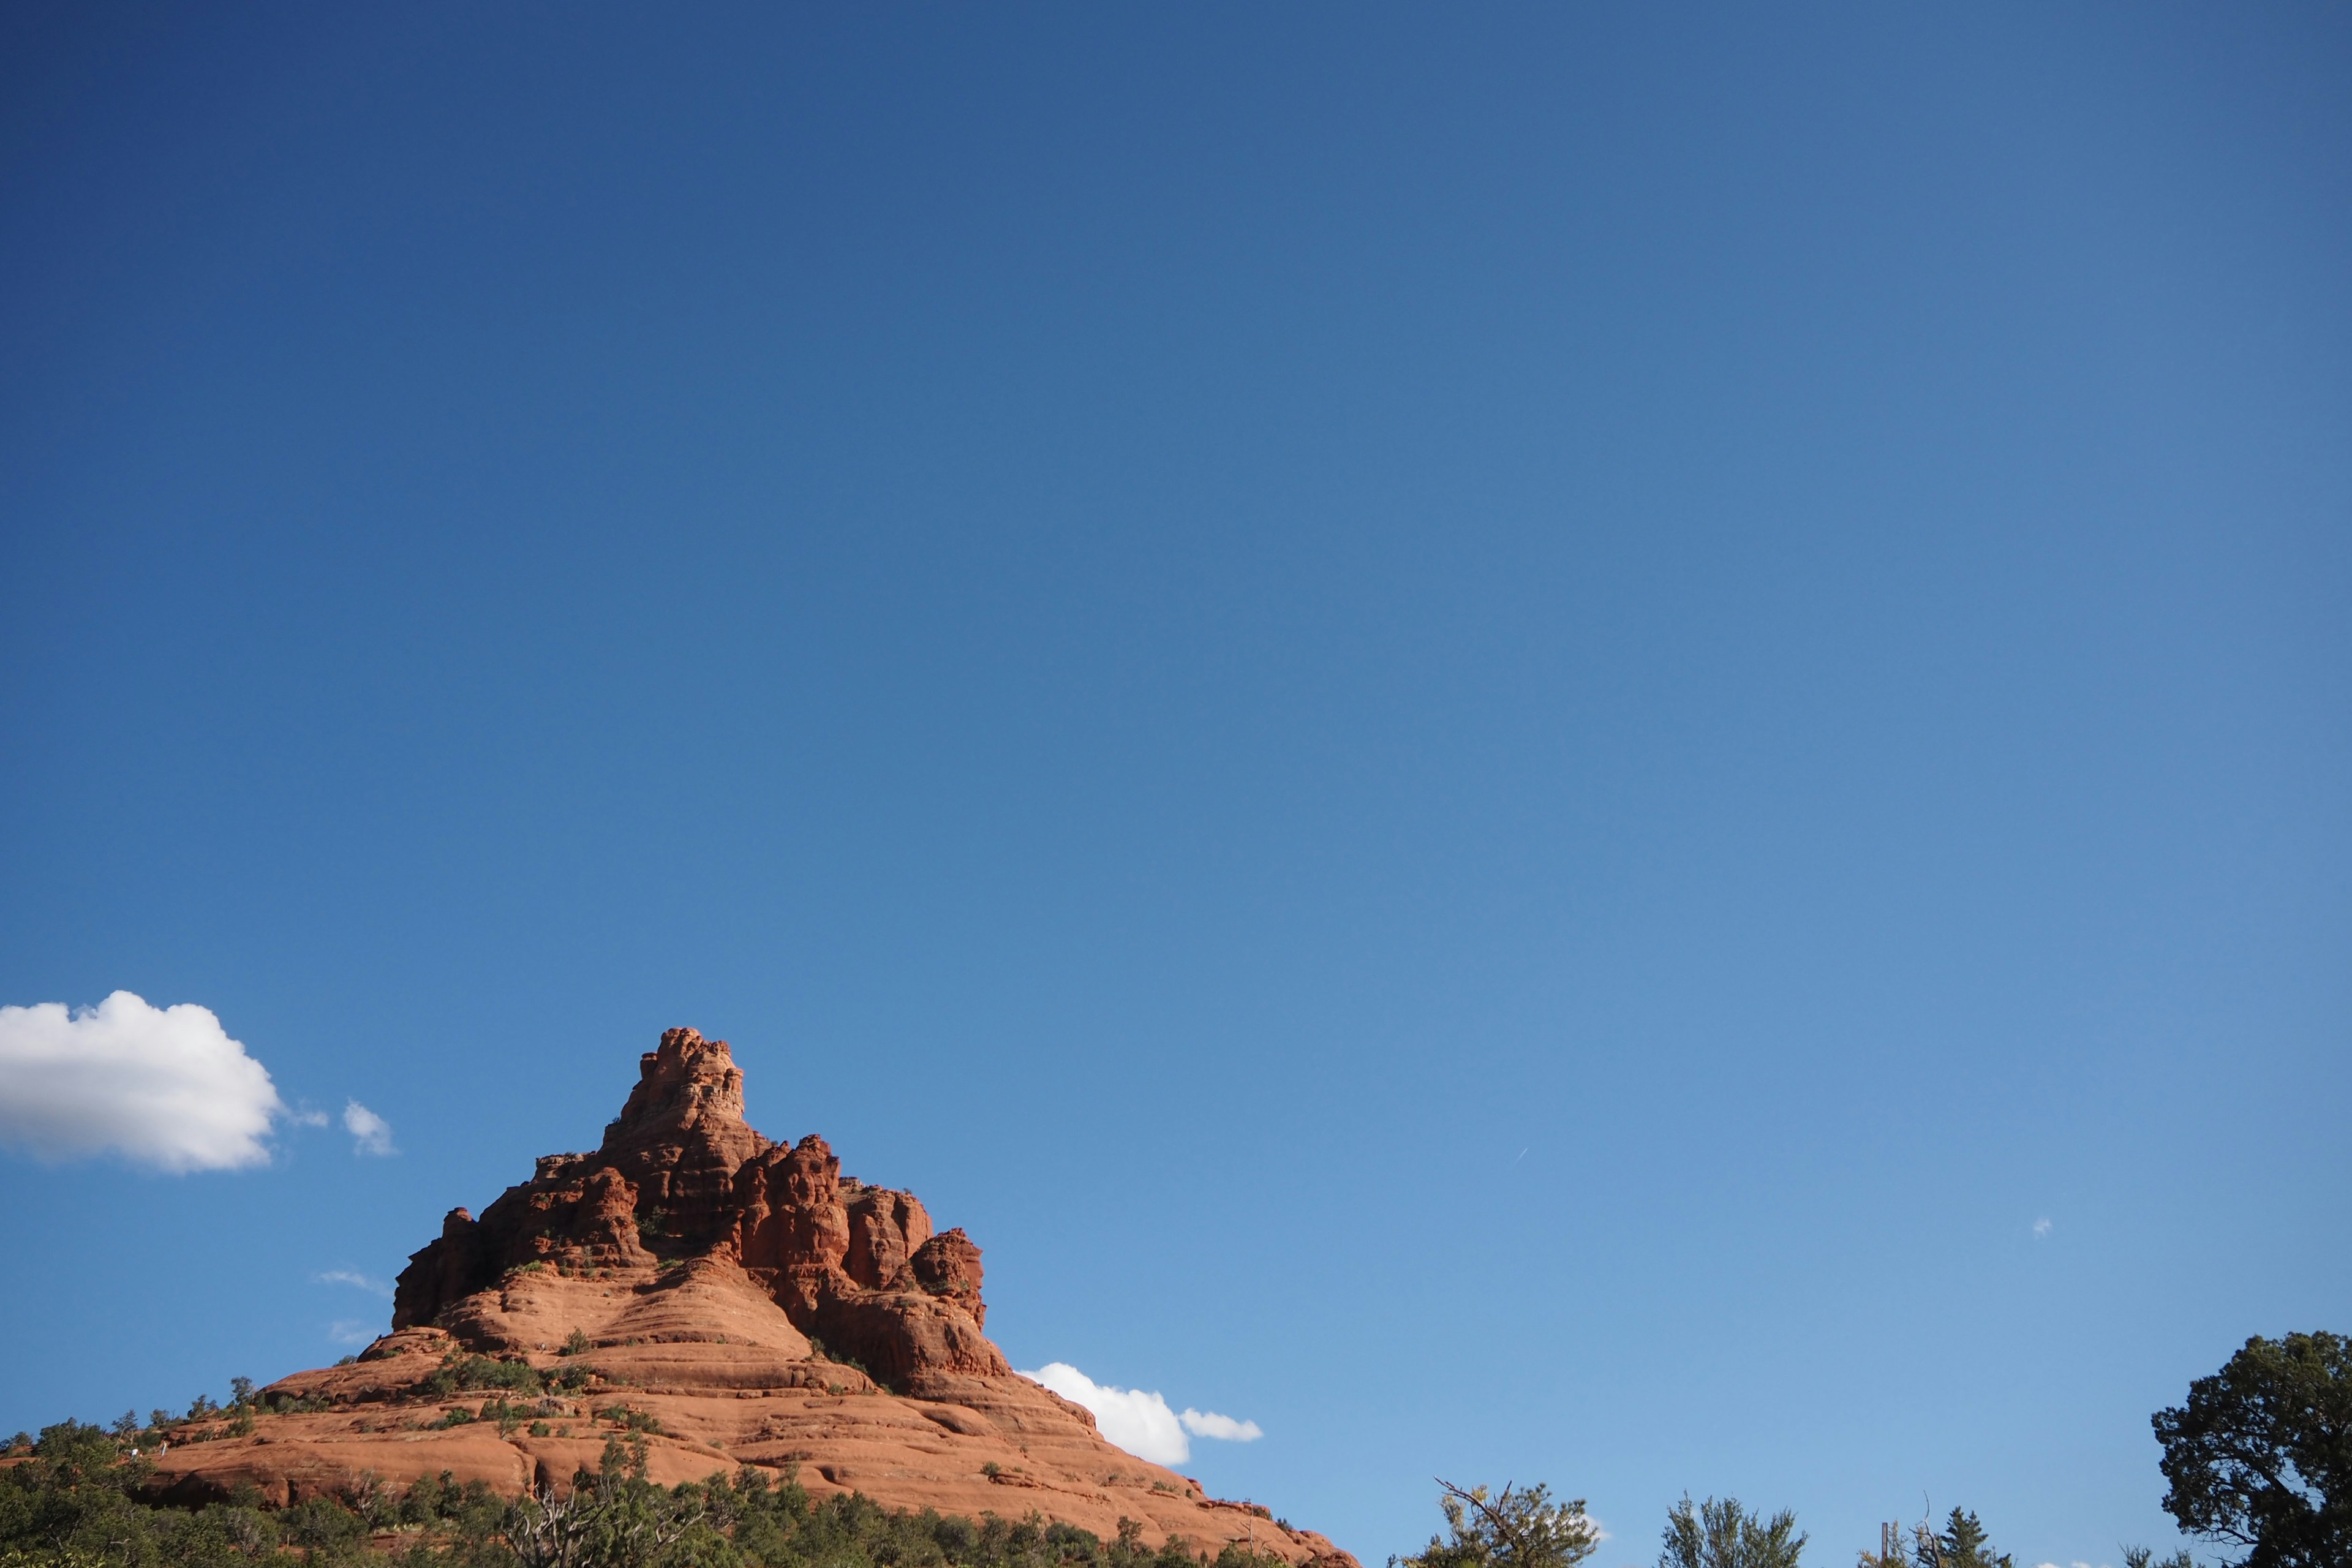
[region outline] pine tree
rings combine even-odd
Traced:
[[[1995,1552],[1979,1518],[1972,1511],[1955,1507],[1949,1513],[1945,1529],[1939,1535],[1924,1523],[1916,1527],[1915,1558],[1918,1568],[2014,1568],[2011,1555]]]

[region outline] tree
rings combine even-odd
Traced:
[[[1915,1558],[1918,1568],[2014,1568],[2010,1554],[1994,1552],[1981,1522],[1972,1511],[1955,1507],[1949,1513],[1945,1530],[1938,1535],[1925,1521],[1916,1528]]]
[[[1808,1537],[1796,1530],[1794,1514],[1785,1509],[1769,1520],[1746,1510],[1737,1499],[1707,1500],[1695,1508],[1687,1495],[1670,1510],[1658,1568],[1796,1568]]]
[[[2186,1531],[2248,1548],[2239,1568],[2337,1568],[2352,1560],[2352,1340],[2325,1332],[2290,1333],[2279,1342],[2252,1337],[2219,1373],[2192,1382],[2186,1405],[2157,1412],[2151,1422],[2163,1451],[2160,1467],[2169,1485],[2162,1504]]]
[[[2179,1550],[2172,1555],[2160,1561],[2154,1559],[2151,1550],[2143,1545],[2122,1548],[2125,1568],[2197,1568],[2191,1553],[2185,1549]]]
[[[1865,1549],[1859,1552],[1857,1568],[1914,1568],[1909,1554],[1903,1546],[1899,1530],[1891,1524],[1882,1527],[1881,1551],[1874,1552]]]
[[[544,1486],[509,1507],[504,1521],[504,1535],[523,1568],[578,1568],[587,1549],[593,1522],[593,1496],[577,1489],[560,1498],[551,1486]]]
[[[1583,1500],[1554,1504],[1544,1484],[1519,1491],[1508,1483],[1496,1497],[1484,1485],[1465,1490],[1439,1478],[1444,1494],[1439,1500],[1450,1531],[1451,1541],[1433,1536],[1423,1553],[1390,1560],[1391,1568],[1572,1568],[1599,1549],[1600,1532],[1586,1514]]]

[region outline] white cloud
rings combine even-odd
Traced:
[[[1175,1465],[1190,1458],[1190,1446],[1185,1434],[1223,1440],[1252,1442],[1264,1435],[1255,1423],[1187,1408],[1180,1417],[1159,1393],[1099,1384],[1068,1363],[1052,1363],[1038,1370],[1020,1373],[1091,1411],[1105,1439],[1139,1458],[1157,1464]]]
[[[1194,1436],[1226,1441],[1253,1442],[1263,1436],[1263,1431],[1255,1421],[1239,1420],[1213,1412],[1202,1412],[1189,1407],[1181,1413],[1180,1420],[1185,1430]]]
[[[333,1342],[347,1345],[363,1345],[371,1342],[377,1337],[375,1332],[365,1321],[357,1320],[337,1320],[330,1326],[328,1336]]]
[[[392,1130],[389,1122],[354,1100],[348,1101],[341,1117],[344,1127],[354,1137],[354,1153],[385,1157],[398,1152],[392,1141]]]
[[[2053,1222],[2046,1216],[2036,1219],[2032,1227],[2032,1234],[2037,1240],[2046,1238],[2053,1231]],[[2078,1564],[2076,1568],[2087,1568],[2087,1565]]]
[[[1190,1447],[1178,1417],[1160,1394],[1098,1384],[1068,1363],[1055,1363],[1023,1374],[1093,1412],[1104,1438],[1140,1458],[1164,1466],[1181,1463],[1189,1458]]]
[[[322,1272],[313,1278],[317,1283],[346,1285],[390,1299],[394,1292],[392,1287],[355,1270],[338,1268]]]
[[[51,1162],[116,1152],[135,1162],[173,1173],[262,1165],[271,1157],[263,1139],[285,1108],[265,1068],[226,1033],[211,1010],[190,1003],[157,1009],[128,991],[116,991],[95,1007],[69,1011],[63,1003],[0,1007],[0,1140]]]

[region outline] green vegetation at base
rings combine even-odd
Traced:
[[[856,1493],[814,1503],[788,1469],[781,1485],[757,1468],[666,1489],[646,1480],[644,1439],[608,1440],[599,1471],[576,1474],[572,1488],[511,1502],[479,1483],[428,1479],[401,1491],[362,1475],[338,1498],[312,1498],[278,1510],[262,1509],[257,1493],[191,1510],[143,1504],[136,1495],[154,1467],[105,1428],[69,1421],[43,1430],[26,1458],[0,1470],[0,1568],[1283,1568],[1280,1560],[1229,1545],[1211,1558],[1173,1535],[1156,1549],[1144,1545],[1141,1526],[1125,1520],[1115,1541],[1033,1514],[1022,1521],[888,1510]]]

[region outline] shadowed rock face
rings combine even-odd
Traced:
[[[415,1254],[396,1284],[394,1329],[447,1326],[464,1337],[462,1304],[518,1268],[541,1263],[566,1272],[707,1260],[736,1266],[782,1309],[794,1325],[894,1385],[906,1386],[934,1372],[992,1377],[1011,1369],[983,1331],[981,1251],[960,1228],[934,1236],[929,1214],[912,1194],[847,1180],[824,1140],[813,1134],[790,1147],[770,1142],[743,1121],[742,1076],[725,1044],[675,1027],[640,1062],[640,1079],[594,1153],[542,1156],[530,1181],[507,1190],[477,1220],[464,1208],[450,1212],[440,1237]]]

